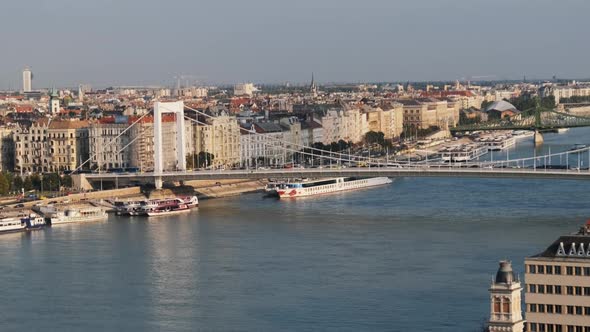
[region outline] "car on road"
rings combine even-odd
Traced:
[[[24,208],[25,205],[21,203],[17,204],[13,207],[16,208]]]

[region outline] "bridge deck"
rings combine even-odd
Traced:
[[[514,168],[461,168],[439,167],[405,167],[403,168],[356,168],[334,169],[286,169],[264,170],[240,170],[218,171],[170,172],[163,172],[159,176],[165,181],[211,180],[226,179],[256,179],[279,178],[311,178],[334,177],[374,177],[378,176],[397,177],[454,177],[477,178],[527,178],[550,179],[590,180],[590,170],[561,170],[536,168],[536,170],[526,168],[522,169]],[[117,174],[113,173],[91,174],[82,174],[88,181],[115,181],[119,179],[142,180],[153,180],[157,174],[149,172],[150,173]]]

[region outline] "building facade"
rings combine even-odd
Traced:
[[[575,234],[562,236],[552,243],[546,250],[539,254],[525,259],[525,274],[526,288],[525,303],[527,323],[527,331],[534,332],[590,332],[590,223],[588,223]]]
[[[195,153],[204,152],[213,154],[212,167],[230,167],[240,163],[240,141],[241,139],[240,128],[236,119],[234,116],[220,115],[221,116],[211,117],[206,119],[206,125],[200,124],[193,126],[193,135],[194,149]]]
[[[490,319],[488,323],[488,332],[522,332],[524,328],[524,320],[522,316],[521,303],[521,296],[522,288],[521,283],[517,276],[512,269],[511,262],[507,261],[500,261],[499,268],[489,290],[490,296]]]

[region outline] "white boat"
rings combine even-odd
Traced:
[[[535,132],[534,131],[526,130],[516,130],[512,132],[513,137],[516,139],[521,139],[534,136],[535,134]]]
[[[179,197],[184,203],[185,204],[190,208],[198,207],[199,204],[197,196],[194,195],[192,196]]]
[[[182,199],[178,198],[174,198],[170,199],[164,199],[157,202],[156,206],[152,206],[144,212],[151,217],[157,216],[161,216],[177,214],[190,212],[190,207]]]
[[[0,220],[0,233],[7,233],[23,231],[25,230],[26,224],[19,218],[4,218]]]
[[[46,226],[46,224],[45,219],[41,216],[33,213],[28,216],[21,218],[21,222],[25,223],[25,229],[28,230],[32,230],[42,228]]]
[[[144,201],[128,201],[126,202],[120,201],[116,202],[115,201],[116,214],[119,215],[137,215],[137,213],[142,207],[142,203],[144,203]]]
[[[83,208],[72,208],[57,212],[54,216],[50,218],[51,225],[56,225],[72,223],[87,222],[101,221],[105,220],[109,217],[103,208],[97,207],[87,207]]]
[[[473,144],[454,146],[445,148],[439,151],[440,156],[442,161],[447,162],[465,162],[473,160],[487,153],[487,148],[477,143]]]
[[[576,144],[570,148],[569,151],[575,151],[587,148],[588,146],[585,144]]]
[[[393,181],[386,177],[363,178],[341,177],[340,178],[322,179],[320,180],[308,181],[288,182],[279,184],[276,190],[276,194],[281,198],[291,198],[309,196],[356,189],[366,188],[375,186],[388,184]]]

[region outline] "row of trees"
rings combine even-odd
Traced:
[[[535,108],[539,106],[546,109],[554,109],[556,105],[555,102],[555,97],[551,96],[544,97],[532,96],[528,94],[524,94],[520,96],[511,100],[506,100],[513,105],[519,110],[528,113],[534,112]]]
[[[43,191],[59,191],[63,187],[69,188],[72,187],[72,180],[71,176],[67,175],[60,176],[58,173],[50,173],[41,175],[39,174],[33,174],[25,177],[21,177],[12,173],[0,173],[0,195],[6,195],[12,192],[17,192],[23,189],[26,191],[34,190]]]
[[[342,139],[337,142],[333,142],[329,144],[324,144],[320,142],[315,142],[312,146],[313,148],[326,151],[338,152],[347,150],[353,146],[353,143],[350,141],[348,142]]]
[[[187,155],[186,160],[186,164],[187,168],[191,169],[198,168],[203,168],[207,167],[211,165],[214,159],[214,155],[210,153],[202,151],[197,154],[192,153],[194,154]]]
[[[590,96],[571,96],[573,97],[565,98],[560,98],[560,103],[579,103],[590,102]]]

